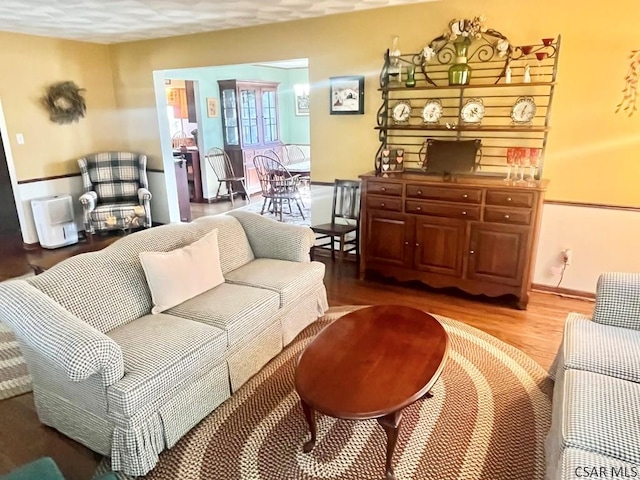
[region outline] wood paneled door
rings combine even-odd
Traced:
[[[20,226],[11,181],[8,168],[4,145],[0,137],[0,234],[20,234]]]

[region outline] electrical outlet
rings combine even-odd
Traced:
[[[562,255],[563,263],[567,266],[571,265],[572,261],[572,250],[570,249],[565,249],[562,251]]]

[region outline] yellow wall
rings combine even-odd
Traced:
[[[123,148],[127,144],[118,125],[108,46],[8,33],[0,33],[0,96],[11,141],[11,145],[18,181],[78,172],[76,159],[88,153],[99,150]],[[48,113],[41,105],[39,99],[44,93],[44,88],[53,82],[71,80],[86,90],[87,115],[77,123],[66,125],[58,125],[49,120]],[[25,140],[24,146],[16,143],[16,133],[23,133]]]
[[[633,26],[625,20],[637,9],[636,0],[616,0],[605,5],[599,0],[539,0],[533,4],[506,0],[449,0],[256,27],[109,46],[116,99],[122,119],[114,122],[105,47],[13,35],[1,35],[3,75],[0,79],[0,93],[11,132],[23,131],[28,145],[14,147],[19,179],[75,171],[70,159],[104,145],[115,146],[119,135],[127,135],[128,147],[149,154],[151,168],[162,168],[152,75],[153,70],[245,63],[307,57],[312,88],[310,118],[314,181],[353,177],[372,168],[378,141],[374,128],[376,112],[380,104],[377,80],[384,50],[390,46],[392,35],[400,35],[400,49],[406,53],[419,50],[432,38],[440,33],[452,18],[485,14],[488,26],[501,31],[517,44],[533,43],[560,33],[563,39],[544,176],[552,180],[548,199],[640,205],[638,182],[640,178],[640,112],[632,118],[613,113],[622,91],[629,50],[640,47],[640,40]],[[89,118],[74,126],[57,126],[49,123],[35,99],[47,82],[71,78],[88,89]],[[329,116],[328,76],[366,74],[366,114],[362,116]]]

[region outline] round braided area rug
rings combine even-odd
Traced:
[[[491,336],[457,321],[434,315],[443,324],[450,337],[450,354],[441,377],[432,390],[433,398],[419,400],[405,409],[394,457],[394,469],[398,480],[419,479],[488,479],[495,480],[542,479],[544,475],[544,439],[550,427],[552,385],[545,371],[525,354]],[[311,339],[331,322],[357,307],[330,308],[325,316],[306,329],[292,343],[228,400],[184,436],[173,448],[162,453],[158,464],[145,478],[153,480],[197,480],[225,479],[279,480],[290,479],[317,480],[323,479],[376,480],[384,477],[386,435],[376,421],[345,421],[318,414],[318,441],[310,454],[302,453],[302,446],[310,435],[294,386],[294,374],[297,357]]]

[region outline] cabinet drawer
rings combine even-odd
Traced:
[[[533,207],[535,192],[516,192],[493,190],[488,190],[486,197],[486,203],[493,205],[501,205],[521,207]]]
[[[462,205],[428,202],[423,202],[411,200],[407,200],[405,206],[405,212],[415,214],[427,215],[443,217],[476,220],[480,218],[480,207],[473,205]]]
[[[513,209],[491,207],[487,206],[485,209],[484,221],[489,222],[493,222],[513,224],[527,225],[531,223],[532,214],[532,210],[526,209]]]
[[[367,193],[376,193],[385,195],[396,196],[402,196],[402,184],[395,183],[377,182],[367,182]]]
[[[461,188],[436,187],[421,185],[417,185],[407,184],[406,189],[406,193],[407,197],[439,200],[470,203],[480,203],[482,198],[482,190],[478,189],[459,187]]]
[[[402,200],[399,198],[391,198],[383,196],[373,195],[367,195],[366,205],[368,209],[372,209],[389,211],[400,212],[402,209]]]

